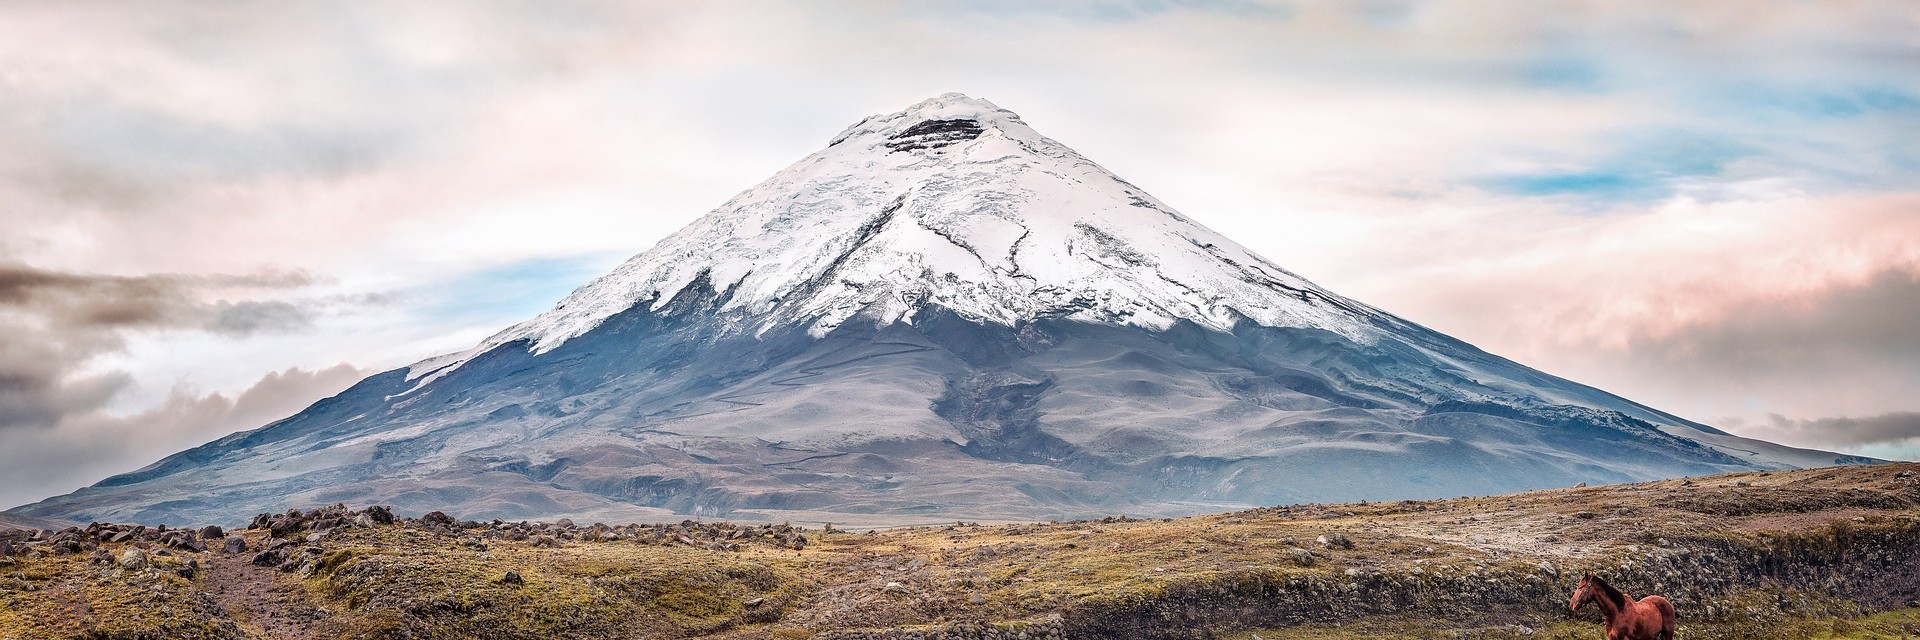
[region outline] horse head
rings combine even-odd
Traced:
[[[1595,577],[1589,572],[1582,577],[1569,602],[1570,610],[1577,611],[1583,606],[1595,598],[1593,581]]]

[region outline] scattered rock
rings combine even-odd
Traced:
[[[1305,567],[1313,566],[1315,559],[1311,552],[1302,548],[1295,547],[1289,550],[1292,558],[1299,565]]]
[[[147,554],[144,550],[137,548],[129,548],[122,553],[119,557],[117,563],[121,568],[129,570],[141,570],[147,568],[149,561]]]
[[[523,585],[524,581],[521,575],[515,571],[509,570],[500,578],[499,582],[503,584],[516,585]]]
[[[277,549],[269,549],[255,554],[249,563],[256,566],[273,567],[281,565],[287,559],[284,551]]]
[[[243,537],[237,536],[233,536],[226,538],[221,551],[228,554],[237,554],[247,552],[247,545]]]
[[[199,530],[199,537],[204,540],[220,539],[226,537],[224,530],[220,527],[216,525],[208,525]]]
[[[420,521],[425,527],[447,531],[450,531],[458,527],[458,521],[444,513],[439,511],[432,511],[420,517]]]
[[[1336,532],[1320,536],[1315,540],[1324,547],[1331,549],[1352,549],[1356,546],[1353,541],[1345,535],[1341,533]]]

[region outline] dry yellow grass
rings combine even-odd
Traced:
[[[309,572],[227,573],[294,586],[316,619],[268,624],[274,605],[238,605],[200,591],[208,577],[181,578],[165,568],[136,573],[88,564],[81,555],[15,559],[0,571],[0,639],[85,637],[626,638],[703,636],[723,638],[812,637],[863,629],[944,630],[960,626],[1032,624],[1032,630],[1169,637],[1204,628],[1227,637],[1300,638],[1363,637],[1593,637],[1593,625],[1561,612],[1570,580],[1581,570],[1601,571],[1634,594],[1657,588],[1680,602],[1690,637],[1899,637],[1917,618],[1909,603],[1920,586],[1920,464],[1733,475],[1452,500],[1279,507],[1181,519],[920,527],[873,533],[808,531],[805,549],[750,543],[728,550],[627,539],[607,542],[564,541],[555,548],[488,536],[486,528],[442,535],[409,524],[329,531]],[[214,572],[240,572],[244,558],[206,554]]]

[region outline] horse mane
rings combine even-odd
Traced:
[[[1598,576],[1590,576],[1593,585],[1598,587],[1604,596],[1614,603],[1617,608],[1625,608],[1627,605],[1627,599],[1624,593],[1613,587]]]

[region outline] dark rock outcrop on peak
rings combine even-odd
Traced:
[[[885,144],[891,151],[902,152],[926,149],[937,149],[979,137],[984,132],[979,123],[970,119],[935,119],[921,122],[891,136]]]

